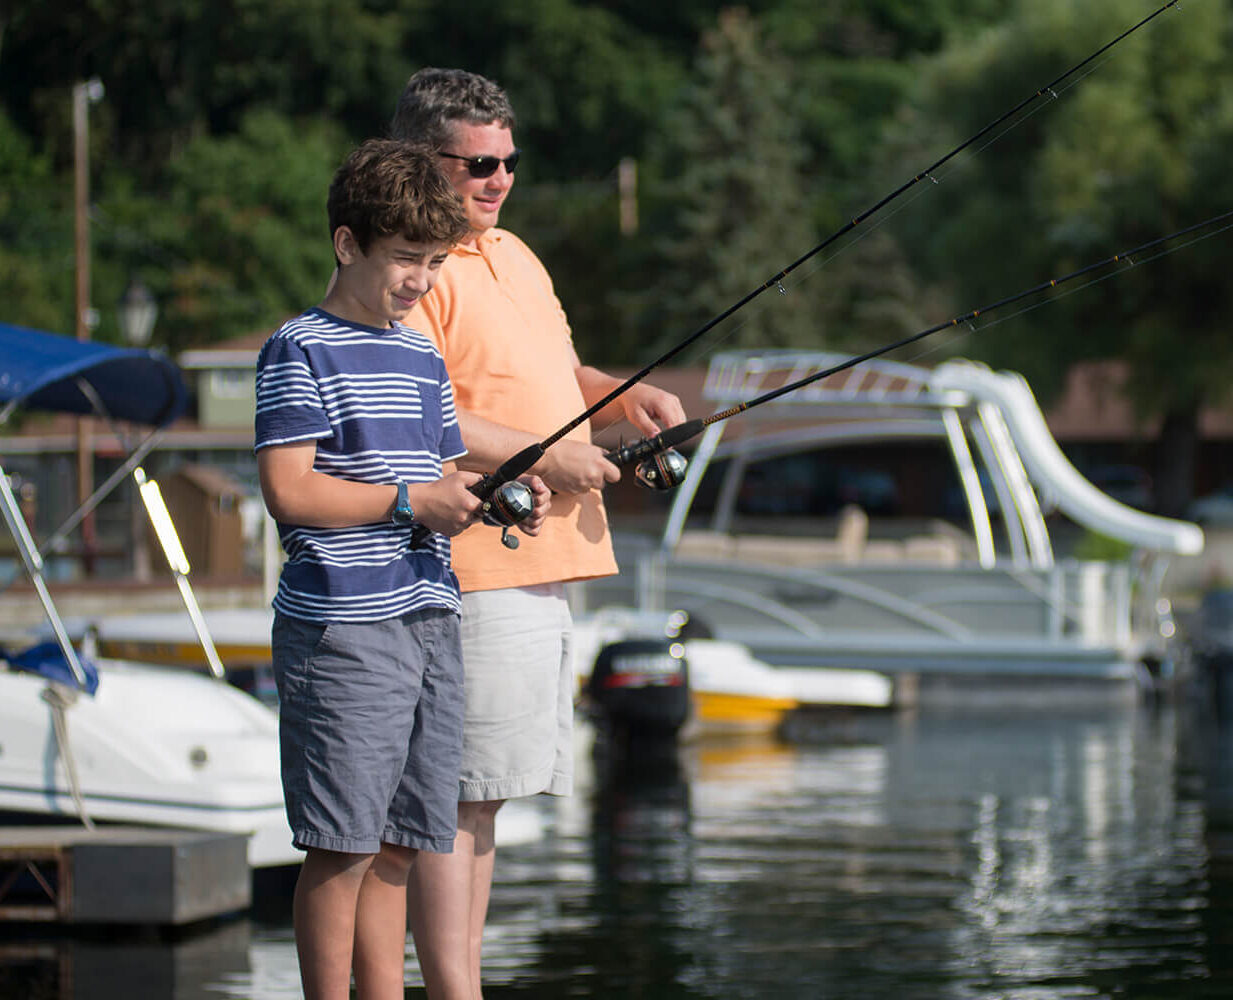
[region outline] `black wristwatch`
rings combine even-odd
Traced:
[[[397,485],[397,500],[391,515],[392,522],[399,525],[411,525],[415,519],[414,511],[409,502],[407,482],[399,481]]]

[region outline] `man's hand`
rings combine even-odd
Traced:
[[[429,483],[408,484],[409,499],[415,514],[415,519],[433,531],[449,537],[453,537],[475,522],[482,502],[468,489],[482,478],[478,472],[456,471]]]
[[[685,422],[687,418],[678,396],[641,381],[633,386],[619,397],[627,419],[646,436],[653,436],[662,430]]]
[[[552,491],[561,494],[577,494],[604,487],[607,483],[616,482],[620,477],[620,469],[605,458],[603,449],[591,444],[563,438],[547,450],[537,464],[540,476]]]
[[[516,526],[527,536],[534,536],[538,535],[545,520],[551,503],[551,491],[547,484],[539,476],[533,475],[518,476],[518,480],[530,489],[532,496],[533,508],[531,513]]]

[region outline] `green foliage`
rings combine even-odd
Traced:
[[[168,166],[169,211],[159,212],[150,205],[147,220],[154,243],[193,266],[176,269],[164,291],[178,323],[167,333],[172,348],[214,341],[276,325],[289,315],[320,300],[334,267],[325,209],[325,191],[348,146],[335,129],[316,120],[297,125],[275,113],[258,111],[246,116],[234,136],[195,139]]]
[[[36,152],[30,139],[0,111],[0,300],[6,304],[0,319],[14,324],[56,330],[69,334],[74,332],[73,296],[74,292],[74,237],[71,211],[72,187],[65,188],[57,182],[49,158]]]
[[[405,76],[424,65],[462,65],[497,78],[512,94],[525,158],[504,219],[544,255],[589,361],[638,364],[730,305],[1066,65],[1108,40],[1129,16],[1122,0],[757,0],[716,22],[716,6],[697,0],[655,6],[624,0],[531,0],[469,16],[438,0],[84,0],[68,18],[54,6],[19,0],[0,19],[0,286],[7,296],[4,319],[68,331],[73,326],[72,83],[97,74],[107,94],[90,112],[93,290],[103,340],[118,337],[113,304],[136,272],[161,296],[157,341],[179,349],[270,326],[318,296],[332,266],[323,224],[327,179],[350,145],[385,129]],[[874,345],[1176,224],[1233,200],[1228,164],[1233,133],[1228,0],[1168,12],[991,145],[950,162],[939,179],[788,275],[786,298],[769,289],[706,343]],[[1168,409],[1171,397],[1220,393],[1233,363],[1217,318],[1229,293],[1217,253],[1166,259],[1132,282],[1109,282],[1066,309],[1043,310],[976,342],[993,361],[1027,369],[1040,389],[1075,356],[1120,354],[1135,359],[1144,409]],[[619,234],[615,169],[627,156],[638,162],[640,230]]]
[[[656,229],[654,280],[639,298],[645,314],[644,327],[657,330],[662,350],[764,282],[785,262],[785,254],[814,243],[801,182],[803,150],[791,123],[780,112],[791,83],[770,51],[765,49],[756,24],[741,10],[722,13],[717,28],[706,35],[692,82],[665,113],[665,128],[650,157],[655,184],[650,198]],[[814,319],[816,285],[781,296],[773,294],[746,309],[722,334],[726,344],[773,346],[817,342],[820,334]]]
[[[1057,100],[1036,107],[989,147],[948,166],[943,183],[900,230],[911,255],[929,276],[952,285],[957,308],[972,308],[1228,209],[1227,165],[1232,157],[1233,70],[1226,55],[1233,5],[1222,1],[1167,11],[1058,89]],[[1072,362],[1086,358],[1125,357],[1131,364],[1140,413],[1161,414],[1226,397],[1233,357],[1223,318],[1233,301],[1233,290],[1222,278],[1224,253],[1213,243],[1158,260],[1148,267],[1060,297],[1057,304],[1014,319],[1013,325],[969,340],[964,349],[995,364],[1019,368],[1045,395]],[[924,148],[929,136],[944,135],[937,147],[962,138],[1130,26],[1124,3],[1101,0],[1078,6],[1063,0],[1024,0],[1008,22],[945,50],[926,65],[912,115],[900,119],[886,158],[896,150]]]

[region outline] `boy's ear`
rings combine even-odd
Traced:
[[[334,230],[333,239],[335,254],[340,264],[344,266],[350,265],[362,254],[355,236],[348,226],[343,225]]]

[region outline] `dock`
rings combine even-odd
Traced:
[[[180,926],[249,909],[253,899],[246,835],[121,825],[88,828],[70,825],[43,826],[0,826],[0,922],[78,925],[133,925]]]

